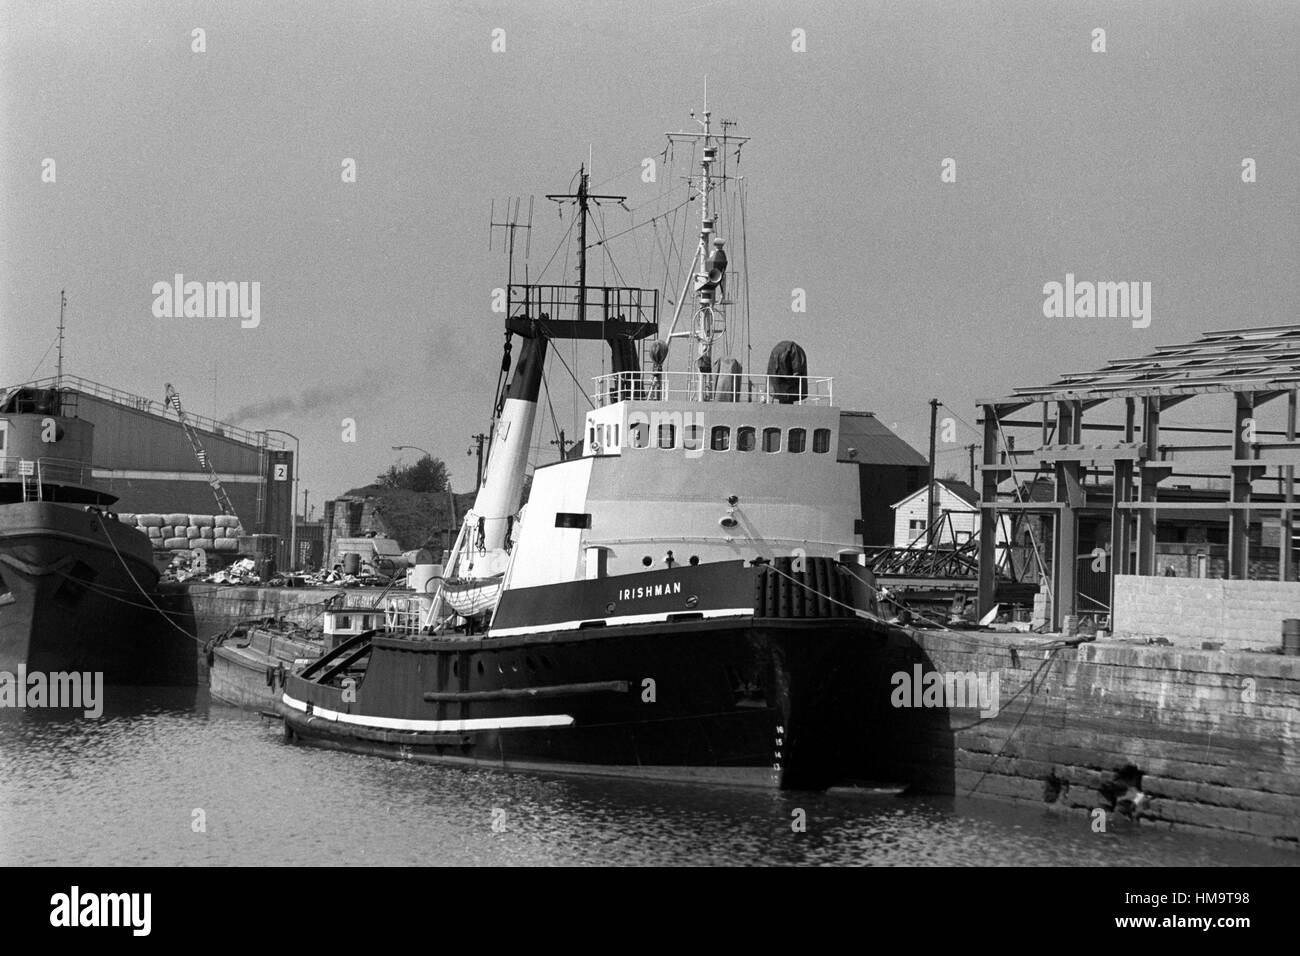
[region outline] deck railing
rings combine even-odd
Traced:
[[[595,377],[595,390],[591,397],[597,407],[625,400],[656,401],[736,402],[768,404],[780,402],[829,406],[833,404],[833,379],[828,377],[756,375],[723,372],[713,373],[691,372],[643,372],[612,373]]]
[[[10,392],[17,388],[61,388],[97,397],[133,409],[173,420],[177,418],[163,401],[157,401],[76,376],[64,375],[61,380],[53,376],[11,387]],[[222,437],[226,437],[243,443],[277,449],[287,447],[281,439],[271,437],[265,432],[252,431],[187,411],[186,416],[195,427]]]
[[[45,457],[33,459],[8,456],[0,458],[0,480],[11,481],[21,480],[23,484],[23,500],[39,500],[43,497],[42,486],[48,484],[72,485],[93,487],[92,466],[88,463],[76,460]]]

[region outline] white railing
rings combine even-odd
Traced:
[[[750,375],[723,372],[703,373],[696,371],[672,372],[642,372],[611,373],[594,378],[595,390],[591,397],[597,408],[623,400],[658,401],[732,402],[769,404],[784,401],[789,403],[823,405],[833,405],[833,379],[829,377]]]
[[[409,635],[420,634],[425,624],[425,618],[431,604],[429,600],[416,597],[396,596],[385,599],[381,606],[385,616],[385,624],[390,630]]]

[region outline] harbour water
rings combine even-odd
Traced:
[[[57,712],[0,710],[0,865],[683,865],[1038,865],[1135,866],[1297,865],[1299,853],[1127,824],[1094,834],[1085,817],[964,798],[904,797],[879,792],[769,793],[725,788],[455,769],[286,745],[276,722],[210,701],[203,690],[182,693],[141,691],[129,712],[110,708],[96,721]]]

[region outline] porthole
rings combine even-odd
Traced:
[[[692,424],[684,426],[683,433],[683,448],[687,451],[697,451],[701,449],[703,444],[703,425]]]

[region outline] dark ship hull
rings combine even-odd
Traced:
[[[845,608],[865,584],[852,570],[824,559],[810,559],[811,568],[794,574],[736,563],[630,575],[504,593],[497,624],[533,615],[538,630],[505,626],[510,636],[473,639],[381,634],[355,639],[300,674],[285,677],[279,704],[289,738],[314,745],[451,764],[633,776],[795,789],[820,789],[870,776],[860,755],[871,728],[862,685],[890,630]],[[575,622],[569,617],[596,605],[618,613]],[[621,619],[648,617],[655,621],[620,623]],[[739,600],[750,613],[735,614]],[[691,610],[664,612],[672,604]]]
[[[147,538],[109,517],[76,505],[42,501],[0,504],[0,672],[99,672],[108,686],[192,686],[197,684],[198,663],[195,645],[170,626],[140,591],[152,591],[158,577]]]

